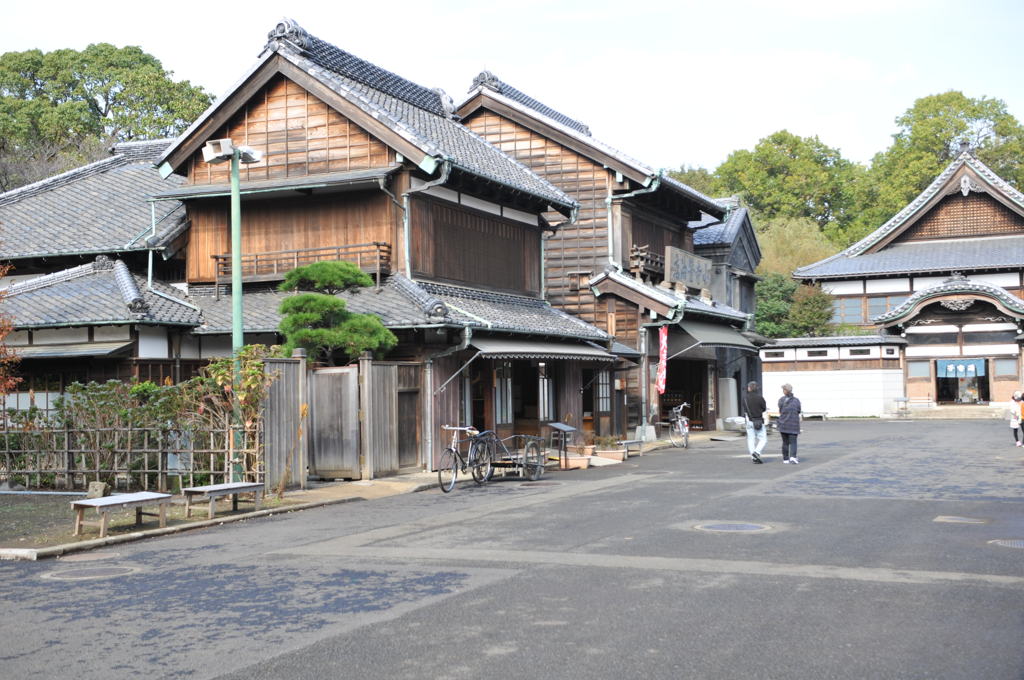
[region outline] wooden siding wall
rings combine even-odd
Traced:
[[[1024,219],[987,194],[971,193],[967,196],[958,193],[943,199],[938,205],[900,236],[896,242],[951,238],[966,238],[992,235],[1019,234],[1024,232]]]
[[[410,208],[412,269],[415,274],[428,278],[477,285],[519,293],[540,294],[540,232],[535,227],[450,203],[416,196]]]
[[[667,245],[693,253],[692,234],[681,225],[674,225],[669,221],[632,209],[629,211],[631,228],[623,235],[631,240],[624,244],[624,252],[628,255],[632,246],[639,246],[648,245],[652,253],[663,255]]]
[[[275,201],[244,201],[242,209],[242,253],[258,253],[380,241],[395,243],[397,239],[397,228],[388,197],[382,193],[361,192],[319,197],[287,199]],[[211,256],[230,253],[229,203],[226,198],[190,202],[187,208],[192,223],[187,251],[187,280],[191,283],[214,281],[214,263]]]
[[[549,300],[553,305],[602,328],[606,327],[607,316],[587,287],[574,284],[578,271],[597,275],[607,261],[607,211],[605,200],[609,190],[610,171],[569,149],[497,114],[481,109],[462,123],[507,154],[516,159],[578,201],[580,205],[577,224],[562,226],[545,244],[545,270]],[[561,216],[551,216],[550,221],[563,221]]]
[[[264,159],[258,163],[241,165],[240,172],[241,181],[263,180],[384,167],[394,162],[394,154],[385,144],[289,79],[279,75],[259,92],[214,138],[231,138],[235,144],[249,146],[264,153]],[[188,170],[189,181],[194,184],[225,184],[229,182],[230,163],[212,164],[204,163],[200,149],[192,157]]]
[[[432,428],[432,453],[427,462],[430,470],[436,470],[436,461],[449,443],[451,433],[440,429],[444,425],[465,425],[461,420],[461,391],[462,381],[461,376],[450,381],[443,391],[437,392],[460,368],[465,360],[453,356],[434,359],[432,363],[432,385],[427,386],[429,391],[424,397],[433,399],[433,423],[426,425]]]

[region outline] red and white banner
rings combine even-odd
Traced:
[[[666,325],[659,328],[659,361],[656,378],[656,384],[658,395],[664,394],[666,386],[667,356],[668,328]]]

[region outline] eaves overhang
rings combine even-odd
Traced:
[[[962,300],[966,304],[975,299],[981,299],[990,302],[1003,312],[1018,318],[1024,318],[1024,300],[1009,293],[1003,288],[967,279],[963,277],[951,277],[939,285],[916,292],[900,305],[886,313],[873,318],[872,322],[879,325],[888,326],[899,324],[914,316],[926,305],[939,300]]]

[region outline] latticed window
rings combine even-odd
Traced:
[[[553,369],[545,363],[541,362],[538,367],[538,416],[540,420],[549,422],[557,420],[556,413],[556,406],[555,383],[553,376]]]
[[[833,298],[833,312],[832,323],[861,324],[865,323],[862,298],[858,297],[851,298]]]
[[[597,380],[597,411],[603,413],[607,413],[611,411],[611,378],[609,370],[603,370],[598,373]]]
[[[512,366],[510,361],[499,362],[494,372],[494,398],[495,420],[496,425],[504,425],[513,423],[512,380]]]

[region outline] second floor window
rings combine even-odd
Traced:
[[[833,303],[833,313],[832,322],[842,324],[861,324],[865,323],[862,298],[858,297],[850,298],[834,298]]]

